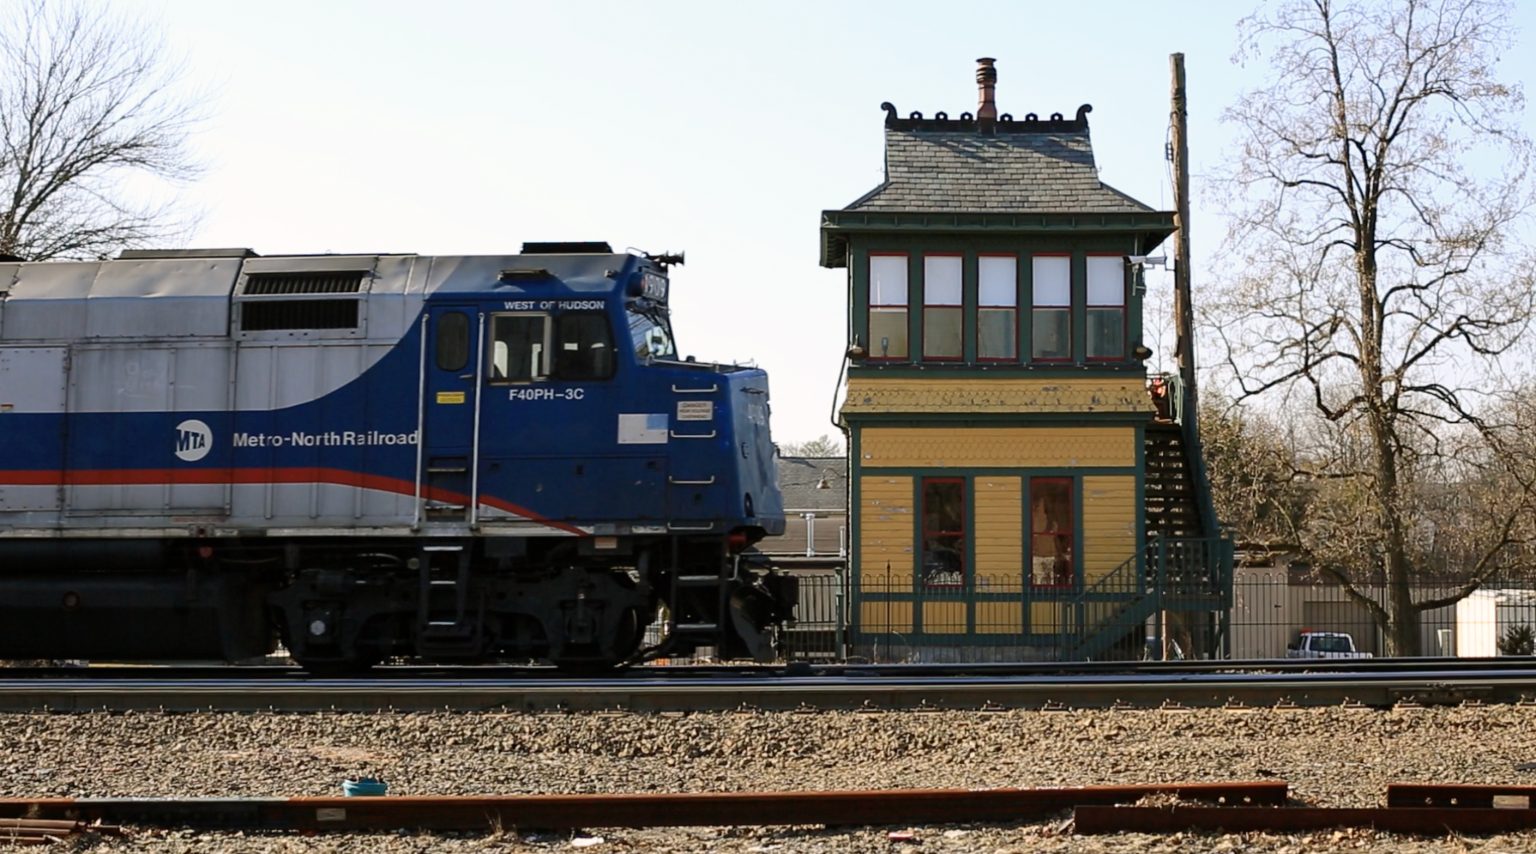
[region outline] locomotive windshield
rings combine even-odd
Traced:
[[[676,353],[665,308],[661,305],[642,300],[630,306],[630,334],[637,358],[643,361],[649,359],[676,359]]]

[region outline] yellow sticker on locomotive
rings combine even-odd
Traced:
[[[436,402],[439,404],[464,404],[466,401],[466,393],[463,391],[440,391],[436,393]]]

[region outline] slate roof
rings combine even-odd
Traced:
[[[1174,231],[1174,213],[1156,210],[1100,181],[1093,155],[1085,104],[1070,119],[1056,113],[1044,119],[1030,113],[1017,121],[1008,113],[986,122],[966,113],[953,120],[941,112],[928,119],[917,113],[901,118],[889,102],[880,105],[885,109],[886,175],[883,183],[842,209],[822,211],[820,264],[829,268],[846,266],[849,235],[856,233],[989,233],[993,234],[1088,233],[1134,235],[1142,249],[1151,249]]]
[[[815,510],[846,511],[847,499],[847,458],[840,457],[779,457],[776,461],[778,482],[785,510],[790,512]],[[825,477],[826,488],[819,488]]]
[[[886,182],[844,208],[849,211],[1063,213],[1141,213],[1154,209],[1099,181],[1085,114],[1092,108],[1084,106],[1073,120],[1054,116],[1050,120],[998,121],[987,133],[976,121],[898,119],[892,106],[885,127]]]

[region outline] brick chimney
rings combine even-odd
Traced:
[[[979,103],[976,115],[977,122],[983,130],[990,131],[999,117],[995,101],[995,88],[997,77],[994,58],[984,57],[977,60],[978,65],[976,75],[979,93]]]

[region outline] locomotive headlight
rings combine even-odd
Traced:
[[[328,631],[328,624],[322,619],[315,619],[309,625],[309,631],[312,637],[323,637]]]

